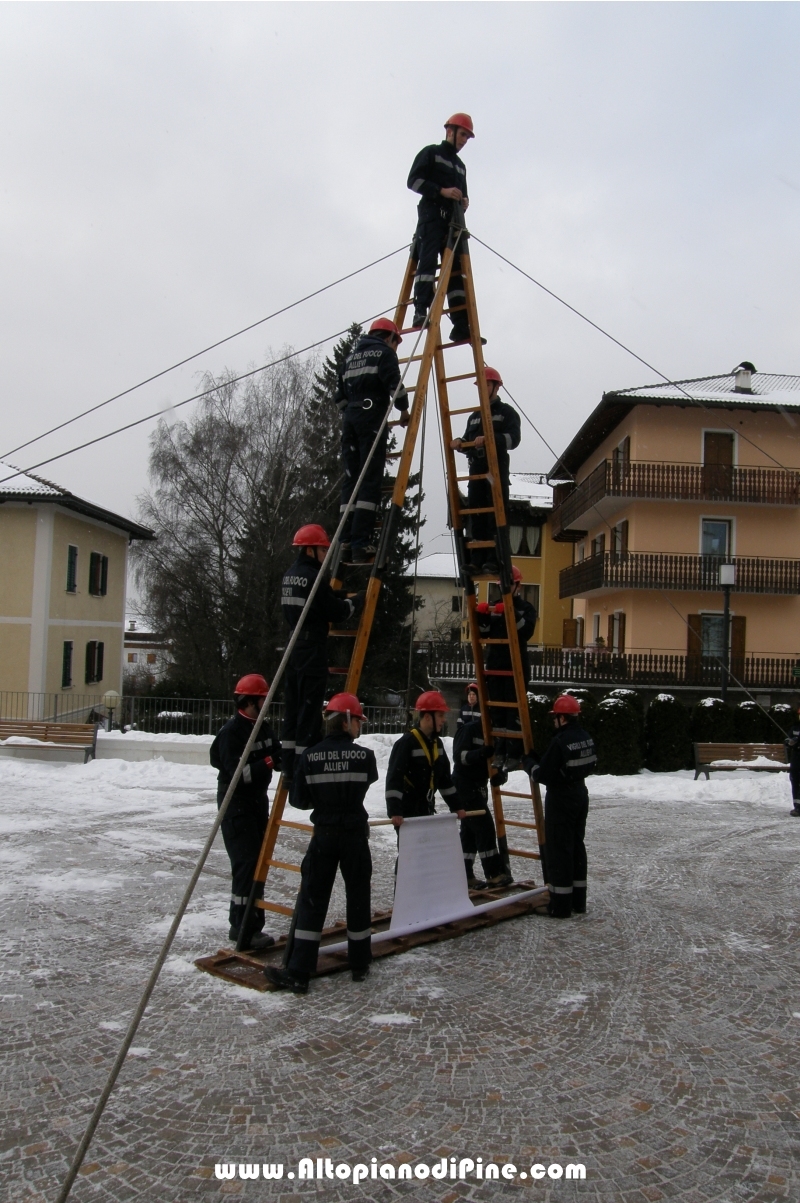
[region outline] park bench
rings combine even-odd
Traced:
[[[709,781],[709,771],[734,771],[738,769],[773,772],[778,771],[788,771],[784,743],[694,743],[695,771],[695,781],[703,772]]]
[[[84,763],[96,757],[97,724],[69,723],[28,720],[0,720],[0,741],[15,739],[38,741],[30,746],[56,753],[63,749],[84,750]],[[27,746],[14,743],[12,747]]]

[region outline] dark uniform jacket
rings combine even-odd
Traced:
[[[228,816],[266,798],[268,786],[272,776],[272,769],[265,762],[265,758],[271,757],[275,768],[279,768],[281,763],[281,747],[269,723],[263,722],[228,809]],[[210,748],[210,762],[218,771],[218,802],[223,799],[253,729],[254,721],[238,712],[220,730]]]
[[[510,405],[496,398],[491,405],[492,421],[499,465],[502,470],[508,466],[509,452],[519,445],[521,438],[521,420],[519,412]],[[471,443],[477,437],[484,434],[482,416],[479,410],[470,414],[462,440]],[[474,464],[484,472],[486,468],[486,450],[483,446],[466,448],[466,452],[469,463]]]
[[[450,764],[441,737],[435,736],[430,740],[415,726],[395,742],[390,757],[386,781],[386,804],[389,817],[400,815],[407,817],[433,814],[435,810],[434,794],[438,790],[450,810],[455,811],[460,809],[451,776]]]
[[[464,787],[479,789],[486,786],[489,776],[489,759],[485,743],[481,720],[466,723],[458,729],[454,739],[453,750],[453,779],[459,792]]]
[[[800,768],[800,723],[795,722],[792,726],[785,740],[786,754],[788,763],[794,768]]]
[[[337,593],[326,580],[320,585],[292,655],[293,661],[313,662],[323,669],[327,667],[327,639],[329,623],[345,621],[353,615],[355,608],[352,601]],[[281,606],[284,617],[293,631],[322,565],[302,553],[284,575],[282,582]]]
[[[474,707],[465,702],[462,706],[457,721],[457,728],[461,728],[463,725],[474,722],[476,720],[480,720],[481,714],[479,705]]]
[[[528,641],[535,629],[537,618],[537,612],[534,606],[518,595],[514,595],[513,601],[516,618],[516,626],[522,660],[523,670],[529,666]],[[494,607],[488,607],[487,603],[482,603],[477,607],[478,617],[478,628],[481,638],[498,639],[507,639],[505,614],[502,602],[498,602]],[[510,646],[502,643],[487,645],[485,667],[491,670],[510,670],[512,666]]]
[[[532,779],[547,786],[548,800],[585,801],[588,795],[584,779],[596,770],[597,757],[593,738],[573,720],[555,731],[553,739],[538,764],[531,770]]]
[[[363,802],[369,787],[379,776],[373,751],[356,743],[350,735],[342,733],[327,738],[307,749],[301,756],[294,782],[293,804],[301,809],[312,810],[311,819],[315,825],[363,826],[368,817]]]
[[[374,405],[381,415],[387,409],[401,379],[397,354],[384,339],[367,334],[361,337],[352,352],[346,358],[339,374],[334,399],[341,412],[350,404],[357,404],[364,408],[370,408]],[[409,402],[405,387],[401,386],[394,403],[397,410],[407,411]]]
[[[441,188],[459,187],[464,197],[468,197],[466,173],[465,166],[451,143],[445,140],[441,143],[424,147],[415,158],[408,179],[408,188],[421,196],[418,208],[419,217],[423,220],[441,216],[449,220],[452,213],[453,202],[441,195]]]

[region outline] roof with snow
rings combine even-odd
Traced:
[[[447,580],[457,583],[458,573],[455,555],[451,552],[435,552],[419,558],[416,563],[416,574],[418,578],[433,578]],[[408,566],[406,573],[410,576],[414,576],[414,563]]]
[[[55,504],[82,515],[105,523],[126,532],[131,539],[151,540],[156,537],[153,531],[111,511],[80,498],[61,486],[33,474],[20,472],[12,481],[8,481],[5,487],[0,486],[0,505],[10,502],[26,503],[30,505],[46,503]]]
[[[511,501],[526,501],[532,506],[540,508],[553,509],[553,487],[547,483],[547,473],[518,473],[510,472],[509,477],[509,495]]]
[[[563,479],[576,471],[636,404],[674,405],[684,407],[701,405],[711,408],[733,408],[779,410],[800,410],[800,376],[752,371],[750,378],[750,389],[744,392],[736,389],[736,371],[726,374],[637,387],[604,393],[602,399],[548,474],[548,479]]]

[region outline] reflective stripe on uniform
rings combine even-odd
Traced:
[[[565,767],[579,767],[596,762],[597,757],[594,753],[586,756],[568,760],[565,763]]]
[[[455,795],[457,791],[456,791],[455,787],[449,787],[440,789],[440,792],[443,798],[451,795]]]
[[[374,365],[348,369],[343,376],[343,380],[349,380],[364,375],[378,375],[380,366]]]
[[[242,779],[245,784],[252,784],[252,773],[250,765],[246,765],[243,770],[242,775]]]
[[[306,599],[293,597],[283,597],[281,600],[281,605],[286,605],[304,607]]]
[[[371,937],[372,932],[371,928],[369,928],[359,932],[354,932],[347,928],[347,940],[356,941],[367,939]]]
[[[587,888],[587,881],[573,881],[573,888]]]
[[[554,894],[568,894],[573,892],[573,886],[565,887],[560,887],[550,886],[548,887]]]
[[[425,182],[424,178],[420,178],[415,180],[414,180],[411,186],[411,190],[420,193],[422,186]]]
[[[320,942],[321,938],[321,931],[318,932],[298,929],[295,929],[294,938],[298,940],[305,940],[315,942]]]
[[[417,749],[412,749],[411,754],[412,757],[423,757],[429,759],[425,750],[420,748],[415,748]]]
[[[417,274],[415,277],[416,280],[420,282],[435,282],[435,274]]]
[[[354,508],[374,512],[377,508],[377,503],[358,500],[356,503]]]
[[[402,799],[403,795],[401,791],[393,790],[386,790],[385,794],[386,798],[395,798]]]
[[[234,895],[232,893],[231,898],[231,902],[235,905],[246,905],[247,901],[248,901],[247,897]]]
[[[282,740],[281,745],[284,750],[292,750],[296,749],[296,745],[295,741],[291,740]]]
[[[314,784],[318,785],[331,784],[337,784],[341,782],[368,782],[368,777],[367,773],[361,773],[353,772],[348,769],[322,774],[306,775],[305,780],[307,784]]]

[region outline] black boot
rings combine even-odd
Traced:
[[[263,971],[265,977],[277,990],[288,990],[296,994],[308,994],[308,976],[295,974],[285,968],[268,966]]]
[[[351,973],[353,983],[354,982],[363,982],[369,976],[370,970],[369,964],[366,965],[358,968],[352,968]]]
[[[415,309],[411,327],[414,331],[423,328],[427,319],[427,311],[423,309]]]
[[[572,909],[574,914],[586,914],[586,908],[587,886],[573,886],[572,901]]]

